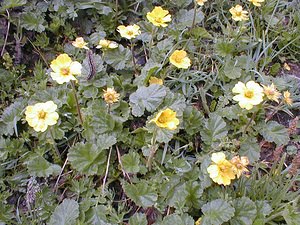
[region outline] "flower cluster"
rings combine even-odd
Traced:
[[[222,184],[225,185],[229,185],[233,179],[234,180],[237,176],[238,179],[243,173],[250,172],[247,168],[248,164],[249,166],[249,161],[247,157],[241,157],[237,156],[233,157],[230,161],[226,159],[225,153],[221,152],[217,152],[219,153],[213,153],[211,157],[212,165],[210,165],[207,169],[208,172],[211,179],[216,183],[220,185]]]
[[[279,98],[281,97],[281,93],[277,90],[274,84],[268,85],[269,86],[262,85],[262,87],[257,83],[253,81],[249,81],[245,84],[239,81],[234,87],[231,91],[235,94],[238,94],[233,97],[233,100],[237,101],[241,108],[245,108],[245,109],[249,110],[253,108],[253,106],[259,105],[264,100],[264,96],[269,100],[279,103]],[[283,92],[283,97],[282,101],[287,104],[291,106],[293,102],[290,96],[290,92],[288,91]]]

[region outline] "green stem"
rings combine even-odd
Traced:
[[[154,36],[156,32],[156,27],[154,26],[152,26],[151,37],[151,39],[149,43],[149,59],[151,56],[151,51],[153,44]]]
[[[61,160],[61,155],[57,147],[54,137],[52,128],[49,129],[51,138],[53,142],[54,150],[56,156],[57,154],[58,159]]]
[[[130,40],[131,46],[132,61],[133,63],[135,74],[136,77],[138,74],[137,66],[135,61],[134,52],[134,42],[133,44],[132,40]]]
[[[255,118],[257,114],[257,111],[253,113],[250,119],[246,125],[246,126],[243,132],[243,135],[246,134],[248,128],[251,123]]]
[[[71,84],[74,95],[75,100],[76,104],[77,111],[79,119],[81,125],[83,125],[83,118],[81,112],[79,103],[76,91],[75,83],[72,79],[71,82]]]
[[[107,161],[106,171],[105,174],[103,181],[102,188],[102,192],[104,195],[106,180],[107,182],[108,173],[110,162],[111,155],[112,151],[112,147],[110,147],[109,153]]]
[[[150,151],[146,166],[147,166],[148,169],[149,167],[149,172],[152,168],[152,161],[157,149],[157,146],[155,145],[156,141],[157,129],[155,129],[153,133],[152,139],[151,140],[151,144]]]
[[[194,11],[192,24],[191,29],[193,29],[195,25],[196,20],[197,8],[197,4],[195,0],[194,2]]]

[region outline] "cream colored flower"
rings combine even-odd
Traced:
[[[242,6],[238,5],[234,6],[236,7],[233,7],[229,10],[232,15],[232,19],[236,21],[240,21],[247,20],[249,19],[247,13],[248,15],[248,12],[244,10],[243,10]]]
[[[203,6],[205,2],[209,1],[207,0],[196,0],[197,4],[201,6]]]
[[[165,10],[161,7],[156,7],[150,12],[148,12],[146,16],[149,21],[154,25],[160,27],[158,26],[165,27],[169,24],[166,24],[171,21],[171,15],[170,15],[168,10]]]
[[[262,4],[259,4],[264,2],[264,0],[247,0],[250,2],[254,5],[260,7],[261,5]]]
[[[290,71],[291,69],[291,67],[287,64],[289,63],[284,63],[283,67],[285,68],[283,69]]]
[[[262,85],[264,90],[264,93],[269,100],[272,100],[277,102],[278,104],[279,102],[279,97],[281,96],[280,91],[279,93],[273,83],[271,85],[267,86]]]
[[[115,91],[114,88],[107,88],[107,89],[102,91],[104,91],[103,97],[106,103],[111,104],[115,103],[115,102],[119,101],[120,94]]]
[[[232,163],[227,160],[225,155],[223,152],[219,152],[217,153],[213,153],[211,157],[213,164],[208,167],[207,170],[211,179],[216,183],[225,185],[229,185],[231,182],[231,180],[235,179],[235,167]]]
[[[235,167],[235,172],[238,179],[242,174],[249,172],[249,169],[248,171],[247,167],[249,164],[249,160],[248,158],[244,156],[240,157],[238,156],[233,157],[230,161]]]
[[[201,222],[202,218],[201,217],[199,218],[198,219],[195,223],[195,225],[201,225]]]
[[[116,42],[104,39],[103,39],[101,41],[100,39],[98,46],[97,44],[96,48],[113,49],[118,47],[118,44]]]
[[[28,123],[35,131],[40,132],[38,131],[44,132],[47,128],[49,126],[56,124],[59,117],[58,113],[56,112],[57,106],[53,101],[48,101],[44,103],[38,103],[34,105],[27,106],[25,112],[26,118],[25,118]]]
[[[56,81],[60,84],[62,84],[71,80],[77,80],[74,76],[76,75],[80,75],[82,67],[80,63],[76,61],[72,61],[72,59],[66,54],[60,54],[56,59],[52,61],[50,66],[53,71],[51,74],[52,79]]]
[[[181,68],[186,69],[191,66],[191,61],[187,56],[187,52],[183,50],[175,50],[169,58],[171,64],[172,64],[178,68]]]
[[[164,85],[163,84],[163,80],[156,77],[151,76],[149,80],[149,85],[154,84]]]
[[[289,91],[285,91],[283,95],[284,99],[283,99],[285,103],[291,106],[293,104],[293,100],[290,98],[290,94],[291,95]]]
[[[72,43],[73,46],[79,48],[83,48],[88,50],[89,48],[87,46],[88,42],[87,44],[82,37],[77,37]]]
[[[248,110],[252,109],[254,105],[256,105],[260,104],[263,100],[264,92],[263,94],[263,89],[259,84],[254,82],[255,81],[250,81],[245,84],[241,82],[238,82],[232,90],[233,93],[239,93],[233,97],[233,100],[238,101],[241,108],[244,108]]]
[[[135,25],[130,25],[126,26],[122,25],[118,26],[117,30],[120,34],[123,37],[129,39],[135,38],[139,35],[141,34],[140,27],[138,25],[134,24]]]
[[[179,124],[179,119],[176,118],[176,112],[168,108],[166,109],[161,111],[157,114],[155,118],[150,121],[151,122],[155,122],[158,127],[165,128],[171,130],[175,130]]]

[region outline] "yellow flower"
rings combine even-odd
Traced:
[[[161,111],[157,114],[155,118],[150,121],[151,122],[155,122],[158,127],[165,128],[171,130],[175,130],[179,124],[179,119],[176,118],[176,112],[168,108],[166,109]]]
[[[62,84],[71,80],[78,80],[73,76],[76,75],[80,75],[81,73],[81,69],[82,67],[80,63],[76,61],[72,61],[70,57],[66,54],[60,54],[56,59],[52,61],[50,66],[53,71],[51,74],[52,79],[56,81],[60,84]]]
[[[264,93],[269,100],[272,100],[277,102],[278,104],[279,102],[278,98],[282,95],[277,91],[277,90],[273,83],[271,85],[267,86],[262,85],[264,90]]]
[[[235,167],[232,163],[227,160],[225,154],[221,152],[217,152],[219,153],[213,153],[211,157],[213,164],[208,167],[207,170],[211,179],[216,183],[225,185],[229,185],[231,182],[231,180],[235,179]]]
[[[264,2],[264,0],[250,0],[248,1],[254,3],[252,4],[259,7],[262,5],[260,3]]]
[[[289,91],[285,91],[283,94],[284,99],[283,99],[285,103],[291,106],[293,104],[293,100],[290,98],[290,94],[291,95]]]
[[[163,84],[163,80],[155,77],[151,76],[149,80],[149,85],[154,84],[164,85]]]
[[[26,120],[31,128],[32,126],[35,131],[40,132],[38,131],[44,132],[47,128],[49,126],[56,124],[59,117],[58,113],[56,112],[57,106],[53,101],[48,101],[44,103],[38,103],[34,105],[30,105],[26,107],[25,116],[26,114]]]
[[[109,49],[107,48],[112,49],[119,47],[118,46],[118,44],[116,42],[104,39],[102,40],[100,40],[98,46],[97,44],[96,48],[104,48]]]
[[[283,69],[290,71],[291,69],[291,67],[286,63],[284,63],[283,67],[285,68]]]
[[[249,164],[249,159],[247,157],[243,156],[241,158],[238,156],[236,156],[232,158],[230,162],[235,166],[235,172],[238,179],[243,173],[246,173],[250,171],[246,168]]]
[[[177,68],[181,68],[186,69],[191,65],[191,61],[187,56],[187,52],[183,50],[175,50],[169,58],[171,64],[175,65]]]
[[[161,7],[156,7],[151,11],[153,12],[148,12],[146,16],[149,21],[154,25],[160,27],[158,26],[165,27],[169,24],[166,23],[171,21],[171,15],[170,15],[168,10],[165,10]]]
[[[72,44],[74,47],[88,49],[86,50],[90,49],[86,46],[88,43],[86,43],[82,37],[78,37],[75,39],[76,40],[72,42]]]
[[[252,109],[254,105],[256,105],[260,104],[263,100],[264,92],[263,94],[263,89],[259,84],[254,82],[255,81],[250,81],[245,84],[241,82],[238,82],[232,90],[233,93],[237,93],[239,94],[235,96],[234,95],[233,100],[238,101],[241,108],[244,108],[248,110]]]
[[[130,39],[134,38],[141,34],[140,27],[138,25],[134,24],[135,25],[129,25],[127,26],[121,25],[117,27],[117,31],[119,32],[121,36],[125,38]]]
[[[197,4],[201,6],[203,6],[206,1],[207,3],[207,0],[196,0]]]
[[[202,218],[201,217],[199,218],[198,219],[195,223],[195,225],[201,225],[201,220]]]
[[[120,94],[115,91],[114,88],[107,88],[107,89],[102,91],[104,91],[103,97],[106,103],[111,104],[112,104],[118,101],[120,96]]]
[[[248,12],[244,10],[243,10],[242,6],[238,5],[234,6],[236,7],[233,7],[229,10],[232,15],[232,19],[236,21],[239,21],[248,20],[248,14],[247,16]]]

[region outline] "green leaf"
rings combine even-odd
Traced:
[[[45,23],[46,23],[43,16],[32,12],[25,12],[21,17],[21,23],[22,27],[28,30],[31,30],[36,31],[40,33],[44,31],[45,31],[46,26]]]
[[[269,215],[273,210],[271,206],[270,206],[266,200],[262,201],[255,201],[256,206],[257,210],[257,217],[261,217],[263,218]]]
[[[74,168],[78,171],[87,175],[101,174],[105,171],[106,153],[101,146],[102,145],[98,146],[94,144],[88,143],[77,143],[75,146],[70,149],[68,154],[68,158],[73,168]]]
[[[231,79],[236,79],[240,77],[241,77],[242,73],[241,72],[241,68],[236,65],[236,64],[237,63],[232,60],[228,60],[225,65],[224,68],[224,72],[225,76]]]
[[[162,222],[158,224],[158,223],[153,224],[155,225],[194,225],[194,221],[192,217],[185,214],[180,216],[175,214],[173,214],[171,215],[165,216]]]
[[[251,164],[259,160],[260,154],[260,150],[261,150],[259,145],[257,142],[256,138],[252,137],[250,137],[245,140],[245,141],[241,143],[239,151],[239,155],[242,156],[247,156]]]
[[[201,130],[201,126],[204,119],[204,117],[203,113],[191,106],[187,106],[189,107],[186,107],[183,113],[183,123],[185,131],[190,135],[194,135],[195,134]]]
[[[26,105],[26,101],[24,99],[20,98],[13,101],[15,102],[13,103],[4,110],[0,119],[0,134],[11,135],[13,135],[15,132],[18,136],[17,127],[17,123],[21,118],[21,113],[24,109]]]
[[[55,208],[55,210],[51,216],[50,220],[49,225],[72,225],[76,224],[76,220],[79,216],[79,205],[75,200],[69,199],[64,199],[64,200],[60,205]]]
[[[135,214],[134,215],[130,217],[129,222],[130,225],[146,225],[148,224],[147,219],[145,214],[137,213]]]
[[[60,173],[61,169],[62,168],[58,165],[49,163],[48,161],[41,156],[39,155],[32,155],[29,160],[24,163],[28,166],[27,167],[28,171],[31,176],[43,177],[47,177],[51,175],[57,175]]]
[[[132,114],[135,116],[139,117],[143,115],[145,110],[145,109],[150,112],[154,112],[157,108],[162,102],[167,93],[167,91],[165,87],[161,85],[153,84],[148,87],[141,87],[137,89],[137,91],[131,94],[129,100],[130,98],[130,105],[132,108]]]
[[[115,49],[105,52],[104,56],[103,58],[106,63],[110,65],[116,70],[121,70],[125,68],[126,67],[131,67],[127,65],[132,65],[131,61],[132,57],[131,52],[130,50],[126,48],[126,49],[121,45],[119,45],[119,48]]]
[[[230,224],[235,225],[252,225],[253,221],[255,218],[257,212],[255,203],[252,201],[247,197],[242,197],[233,200],[233,206],[235,209],[235,214],[233,218],[231,218],[230,223]]]
[[[134,184],[125,184],[124,186],[126,195],[135,202],[138,206],[145,207],[145,208],[153,206],[156,202],[158,197],[157,194],[147,183],[140,181],[140,183]]]
[[[212,35],[204,28],[202,27],[196,27],[191,30],[191,34],[197,39],[204,38],[209,39],[213,39]]]
[[[199,207],[201,203],[200,199],[202,195],[203,191],[199,182],[193,181],[195,182],[187,182],[185,188],[185,189],[187,193],[186,200],[186,204],[190,207],[197,208]]]
[[[299,225],[300,223],[300,212],[291,205],[287,205],[284,210],[283,212],[283,216],[287,224],[288,225]]]
[[[201,132],[200,130],[201,137],[204,143],[209,146],[215,146],[217,145],[219,140],[220,140],[226,136],[228,132],[226,128],[226,124],[224,120],[219,115],[215,114],[211,114],[209,119],[208,120],[204,122],[204,128]]]
[[[284,145],[288,144],[289,140],[288,130],[284,126],[280,124],[275,121],[270,121],[266,124],[263,124],[261,129],[260,132],[263,136],[266,141],[270,142],[274,142],[278,145]]]
[[[133,151],[129,153],[122,156],[121,159],[123,166],[124,170],[128,173],[138,173],[140,170],[140,165],[139,167],[140,159],[140,155]]]
[[[81,84],[82,82],[80,81],[84,80],[85,82],[89,82],[85,80],[90,76],[90,75],[92,71],[91,69],[92,69],[89,61],[90,61],[88,56],[85,56],[87,57],[83,60],[82,65],[81,76],[77,76]],[[93,53],[91,53],[91,58],[92,62],[94,65],[95,73],[97,73],[101,72],[104,68],[103,61],[100,55],[97,55]]]
[[[221,199],[216,199],[202,206],[202,211],[204,215],[201,221],[201,225],[220,225],[230,220],[234,215],[235,210],[230,204],[225,201]]]
[[[223,57],[230,56],[233,54],[235,47],[232,43],[226,42],[218,42],[215,47],[217,55],[218,55]]]
[[[4,10],[12,8],[16,7],[19,7],[25,5],[27,2],[27,0],[4,0],[1,4],[1,11],[6,11]]]
[[[191,27],[193,23],[194,13],[194,9],[189,10],[183,9],[181,9],[176,15],[176,28],[181,30],[187,27]],[[204,19],[204,15],[203,15],[202,11],[199,10],[196,15],[195,22],[195,24],[199,23]]]

